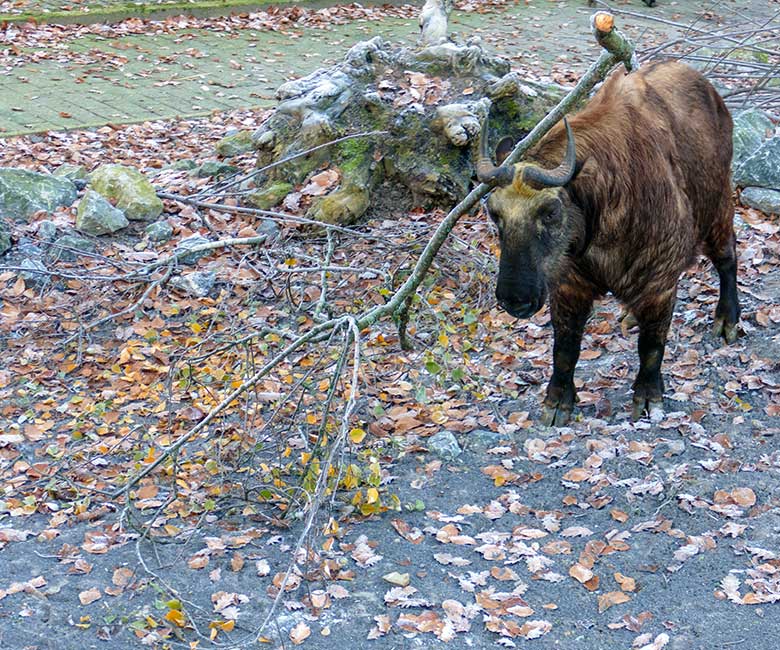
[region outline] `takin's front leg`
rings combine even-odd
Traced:
[[[587,289],[564,285],[556,290],[550,299],[551,317],[554,330],[553,373],[548,385],[542,411],[541,423],[546,426],[565,426],[570,420],[576,398],[576,392],[573,380],[575,367],[579,357],[582,336],[593,302],[593,294]]]
[[[662,411],[664,386],[661,370],[667,336],[672,316],[676,292],[676,287],[670,291],[641,302],[631,308],[639,325],[638,349],[640,361],[640,368],[633,386],[634,392],[632,417],[634,421],[639,420],[645,413],[650,414],[655,408]]]

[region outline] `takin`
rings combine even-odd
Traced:
[[[513,147],[512,139],[504,138],[496,149],[497,167],[492,163],[487,147],[487,119],[482,128],[477,166],[477,179],[494,187],[484,203],[499,232],[500,256],[496,295],[499,306],[514,317],[528,318],[543,307],[548,293],[554,334],[553,369],[543,405],[542,423],[560,427],[570,420],[576,396],[573,378],[584,328],[595,299],[610,292],[621,302],[639,326],[638,348],[640,367],[633,388],[633,419],[638,419],[653,408],[661,408],[664,389],[661,368],[680,275],[704,252],[717,269],[720,287],[713,332],[730,344],[736,340],[740,309],[737,291],[737,265],[730,172],[732,153],[732,119],[721,97],[700,73],[682,63],[656,63],[629,74],[619,70],[612,75],[579,114],[554,126],[519,164],[503,164]]]

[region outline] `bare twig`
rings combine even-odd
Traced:
[[[354,139],[372,137],[383,135],[387,135],[387,131],[379,131],[364,132],[347,135],[286,157],[262,167],[254,170],[223,185],[216,188],[208,188],[198,193],[194,198],[203,198],[220,194],[224,194],[226,190],[241,184],[260,174],[302,157],[342,142]],[[242,194],[246,192],[239,192],[236,194]]]

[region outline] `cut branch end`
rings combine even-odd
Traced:
[[[594,26],[597,31],[603,34],[611,32],[614,26],[614,17],[609,12],[597,12],[594,17]]]

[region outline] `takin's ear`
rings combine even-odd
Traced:
[[[506,158],[507,158],[514,148],[515,144],[514,139],[508,136],[506,136],[499,141],[496,148],[495,157],[497,166],[501,166]]]

